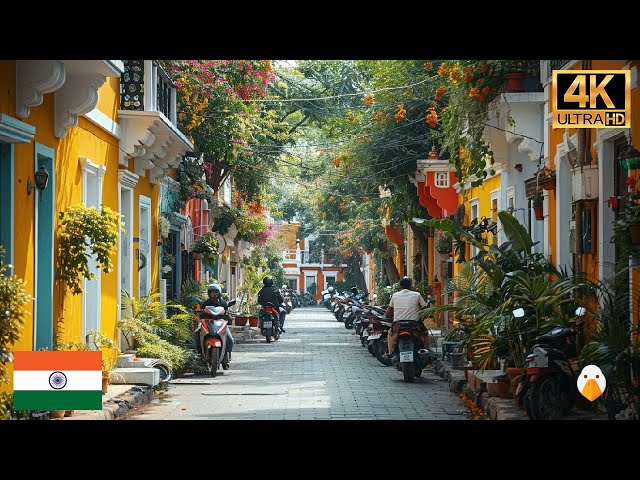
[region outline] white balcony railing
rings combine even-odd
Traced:
[[[159,111],[177,127],[176,102],[176,88],[162,67],[155,60],[123,60],[125,70],[122,75],[121,82],[121,110]]]

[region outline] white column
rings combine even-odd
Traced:
[[[154,82],[154,68],[152,60],[144,60],[144,111],[151,111],[155,110],[154,91],[155,91]]]

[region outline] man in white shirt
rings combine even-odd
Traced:
[[[404,320],[408,320],[419,321],[419,311],[423,308],[430,306],[422,297],[419,292],[412,290],[412,283],[411,279],[407,277],[403,277],[400,281],[400,291],[393,294],[386,312],[387,317],[393,317],[393,322]],[[389,329],[387,339],[389,352],[388,357],[392,356],[392,347],[395,343],[397,335],[394,328]],[[423,348],[428,348],[428,331],[423,331]]]

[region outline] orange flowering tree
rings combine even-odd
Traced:
[[[494,173],[491,167],[494,163],[493,154],[488,144],[482,138],[492,101],[506,90],[505,74],[521,67],[523,61],[489,60],[452,60],[441,62],[437,68],[438,84],[433,100],[432,112],[441,111],[440,119],[442,126],[442,145],[449,151],[450,161],[456,168],[457,177],[463,185],[466,179],[473,178],[472,187],[481,184],[488,174]],[[432,124],[437,118],[431,113]]]

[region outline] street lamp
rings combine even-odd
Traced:
[[[636,169],[640,164],[640,152],[636,149],[630,144],[621,152],[617,158],[623,168],[624,168],[628,171],[632,169]]]

